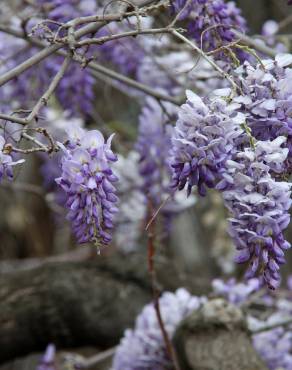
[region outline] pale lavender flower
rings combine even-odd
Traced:
[[[133,330],[126,330],[124,335],[116,351],[113,363],[112,370],[144,370],[148,369],[163,370],[172,364],[167,353],[163,339],[160,327],[158,323],[155,311],[153,304],[147,304],[136,320],[135,326]],[[204,301],[204,298],[200,298],[190,295],[185,289],[181,288],[174,293],[166,292],[160,297],[160,306],[162,318],[167,332],[171,339],[180,322],[185,318],[193,311],[198,309]]]
[[[224,297],[232,304],[239,305],[246,301],[251,294],[259,290],[261,286],[259,279],[255,278],[247,280],[247,282],[238,282],[233,278],[225,282],[221,279],[214,279],[212,283],[213,291],[217,294]]]
[[[113,227],[113,221],[114,215],[118,210],[115,205],[118,199],[114,184],[118,179],[114,174],[111,168],[111,163],[118,159],[111,149],[111,143],[113,135],[105,142],[102,134],[96,130],[86,132],[80,131],[81,136],[70,140],[67,146],[68,150],[64,147],[64,155],[62,161],[62,176],[55,180],[67,194],[67,199],[66,206],[69,211],[67,217],[71,222],[74,233],[79,243],[92,242],[97,246],[108,244],[111,240],[111,236],[109,232]]]
[[[277,181],[271,177],[270,171],[281,172],[288,150],[280,148],[286,138],[279,138],[269,142],[257,142],[254,149],[247,148],[235,155],[232,160],[226,161],[227,171],[222,175],[223,179],[217,184],[217,188],[223,191],[223,196],[226,206],[232,215],[229,221],[229,232],[239,253],[235,260],[239,263],[249,262],[249,267],[245,275],[250,278],[256,275],[261,276],[270,288],[274,289],[279,285],[280,279],[279,268],[285,261],[283,252],[291,246],[284,238],[283,231],[288,225],[290,221],[289,209],[291,204],[290,195],[291,184],[283,181]]]
[[[170,169],[168,155],[171,143],[170,138],[171,127],[169,124],[172,118],[175,122],[176,116],[176,107],[169,103],[162,103],[165,110],[152,98],[147,98],[145,104],[139,117],[139,130],[136,148],[140,156],[139,171],[143,179],[143,188],[146,195],[152,202],[152,206],[157,207],[169,194]]]
[[[292,104],[292,69],[288,66],[292,64],[292,55],[288,54],[278,54],[274,60],[263,60],[264,69],[260,64],[254,67],[247,62],[236,71],[238,80],[242,88],[244,95],[234,99],[235,102],[241,105],[241,110],[245,112],[247,124],[252,129],[252,135],[258,140],[271,140],[281,136],[287,137],[286,145],[289,150],[289,154],[287,160],[287,171],[291,172],[290,158],[292,155],[292,120],[291,116]]]
[[[173,168],[173,181],[172,186],[181,190],[187,185],[188,194],[190,194],[193,186],[197,186],[198,191],[200,195],[206,195],[206,187],[213,188],[215,187],[225,169],[226,160],[230,158],[234,151],[234,139],[243,132],[239,125],[244,122],[244,117],[240,114],[234,114],[232,107],[229,107],[225,101],[219,98],[206,103],[198,96],[190,91],[187,91],[187,102],[181,108],[178,115],[178,120],[172,138],[171,165]]]
[[[61,142],[65,142],[68,138],[69,134],[69,140],[74,141],[73,136],[78,137],[82,136],[84,132],[82,128],[84,124],[83,120],[79,118],[71,118],[71,112],[66,111],[61,113],[53,109],[47,108],[44,112],[45,120],[40,122],[41,126],[49,130],[50,134],[54,137],[54,140]],[[61,176],[61,164],[62,154],[60,151],[49,156],[45,153],[40,153],[40,157],[42,161],[42,165],[40,167],[40,172],[43,178],[43,184],[46,190],[53,193],[55,201],[62,206],[65,204],[66,198],[65,194],[61,188],[56,183],[55,179]],[[43,141],[43,136],[42,134],[38,140]]]

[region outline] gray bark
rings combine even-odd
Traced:
[[[96,260],[81,262],[51,262],[29,270],[14,271],[0,275],[0,363],[36,351],[40,351],[50,342],[54,343],[60,348],[90,345],[106,348],[115,344],[122,335],[125,329],[132,326],[137,315],[143,306],[151,300],[152,296],[147,269],[146,257],[132,256],[123,256],[118,254],[114,256],[100,256]],[[202,285],[203,280],[194,279],[184,273],[168,260],[157,264],[158,276],[161,288],[168,290],[173,290],[181,286],[185,286],[195,293],[200,294],[206,291],[207,284]]]

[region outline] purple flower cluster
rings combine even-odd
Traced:
[[[163,108],[152,98],[147,98],[145,104],[139,117],[139,130],[136,148],[140,156],[139,171],[143,179],[143,188],[146,195],[150,200],[153,207],[157,207],[170,193],[169,183],[170,179],[170,168],[168,154],[171,144],[171,127],[169,124],[171,120],[175,121],[177,110],[175,106],[170,103],[163,103]]]
[[[290,370],[292,367],[292,332],[291,326],[287,328],[282,326],[253,336],[253,344],[256,350],[266,363],[270,370],[279,370],[277,369]],[[272,315],[269,319],[264,322],[265,325],[269,324],[272,325],[277,323],[283,321],[283,312],[280,311],[276,314]],[[289,313],[291,316],[292,312]]]
[[[143,310],[137,318],[134,330],[127,330],[116,351],[112,368],[114,370],[141,370],[149,369],[162,370],[168,368],[171,364],[170,360],[165,347],[160,327],[158,323],[153,303],[145,306]],[[190,295],[185,289],[181,288],[174,293],[165,292],[160,299],[160,304],[161,314],[164,322],[165,328],[169,336],[172,337],[179,323],[194,310],[198,309],[204,300],[204,298],[200,298]]]
[[[84,16],[92,14],[97,11],[97,4],[95,0],[37,0],[35,5],[39,6],[42,12],[46,18],[62,23],[67,22],[72,19],[80,16]]]
[[[229,2],[225,3],[224,0],[193,0],[186,7],[180,16],[180,20],[186,21],[189,35],[196,40],[198,46],[202,46],[204,51],[208,51],[216,49],[235,40],[235,36],[231,29],[233,28],[244,33],[247,29],[245,19],[241,16],[241,12],[239,8],[237,8],[234,2]],[[186,0],[175,0],[172,4],[172,9],[175,14],[177,14],[183,9],[186,4]]]
[[[246,301],[251,294],[257,292],[261,286],[260,281],[256,278],[249,279],[247,282],[242,282],[238,283],[233,277],[226,282],[220,279],[214,279],[212,283],[213,291],[217,294],[224,297],[231,303],[235,305],[240,305]]]
[[[270,288],[275,289],[280,281],[279,269],[281,264],[285,263],[284,252],[291,245],[284,239],[283,231],[288,225],[290,221],[289,209],[291,204],[290,196],[291,183],[278,181],[271,177],[271,169],[276,172],[280,172],[289,150],[280,148],[285,139],[280,137],[272,141],[265,142],[257,141],[254,149],[246,148],[234,156],[232,160],[227,161],[227,172],[223,173],[223,178],[217,186],[223,193],[225,204],[232,216],[229,221],[229,232],[239,252],[236,261],[240,263],[249,262],[249,267],[246,273],[247,279],[258,274],[263,274],[264,280]]]
[[[74,117],[83,117],[90,114],[93,108],[95,80],[88,69],[84,69],[76,63],[71,63],[68,69],[59,84],[56,90],[56,96],[62,107]],[[53,61],[50,60],[46,61],[45,67],[46,73],[53,77],[58,71],[59,67],[62,62],[62,58],[56,56]]]
[[[98,52],[100,52],[100,58],[105,61],[113,63],[123,74],[135,76],[138,68],[145,55],[145,51],[140,43],[140,37],[137,38],[123,38],[109,41],[103,44],[98,47]],[[121,33],[135,29],[136,28],[130,27],[129,29],[129,24],[121,22],[123,23],[111,23],[110,26],[105,27],[98,33],[98,37],[108,36]]]
[[[29,69],[6,85],[1,90],[1,95],[0,97],[4,104],[2,110],[8,112],[15,108],[30,109],[47,87],[52,79],[58,71],[62,62],[63,58],[58,56],[53,56],[38,64],[37,68]],[[93,107],[95,78],[93,78],[88,69],[82,67],[77,63],[72,62],[68,68],[57,88],[55,94],[61,106],[70,112],[72,116],[85,116],[91,114]],[[65,22],[76,17],[89,15],[96,12],[97,6],[95,0],[86,0],[78,1],[72,0],[62,1],[56,0],[52,1],[38,0],[31,9],[31,13],[37,12],[45,19],[51,19],[58,22]],[[10,41],[9,36],[0,33],[0,51],[5,57],[5,64],[1,68],[1,72],[5,72],[19,64],[37,52],[32,46],[28,51],[23,42],[20,42],[15,38]],[[15,18],[12,23],[15,28],[21,30],[21,19]],[[32,18],[28,25],[28,29],[38,24],[42,20]],[[46,26],[55,32],[58,26],[49,22]],[[41,32],[43,26],[39,26]],[[35,36],[38,36],[38,32],[35,32]],[[10,47],[9,51],[7,47],[8,43]],[[33,84],[34,88],[30,89]]]
[[[188,194],[190,194],[193,186],[197,186],[199,194],[203,196],[206,194],[206,187],[214,188],[225,170],[225,162],[230,158],[234,151],[233,140],[243,132],[239,125],[245,120],[241,114],[234,114],[232,107],[228,107],[227,103],[222,99],[215,99],[210,102],[205,104],[202,99],[190,91],[187,91],[187,102],[181,108],[178,115],[178,120],[172,138],[171,165],[173,168],[173,181],[172,186],[181,190],[187,185]]]
[[[245,112],[247,123],[251,130],[254,137],[259,140],[269,140],[277,138],[279,136],[283,136],[287,137],[287,145],[289,152],[287,164],[289,173],[291,171],[290,158],[292,155],[292,120],[291,116],[292,106],[292,69],[288,67],[292,62],[292,55],[288,54],[279,54],[274,60],[265,60],[260,64],[255,67],[246,62],[236,71],[237,75],[238,81],[242,87],[243,95],[234,99],[234,102],[240,104],[240,110]]]
[[[113,221],[114,215],[118,210],[116,206],[117,199],[115,186],[113,185],[118,179],[114,174],[111,168],[111,163],[117,160],[116,155],[112,152],[111,147],[112,136],[105,142],[102,134],[96,130],[85,132],[79,128],[72,136],[67,148],[63,147],[64,153],[62,160],[62,176],[55,180],[67,194],[67,199],[66,206],[69,210],[67,217],[71,222],[76,238],[79,243],[91,242],[98,246],[108,244],[111,240],[111,236],[108,231],[113,228]]]

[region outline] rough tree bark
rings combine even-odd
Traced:
[[[268,370],[259,357],[252,345],[251,339],[248,333],[244,318],[242,312],[232,305],[221,299],[215,299],[207,302],[200,310],[196,311],[183,321],[177,330],[174,338],[174,342],[182,369],[189,370]]]
[[[53,262],[28,270],[18,270],[0,275],[0,363],[34,351],[40,351],[50,342],[55,343],[59,348],[89,345],[98,346],[104,348],[114,345],[122,335],[125,328],[130,327],[142,307],[151,300],[152,296],[148,277],[146,257],[138,256],[123,256],[118,254],[113,256],[104,256],[91,261],[75,262]],[[186,275],[170,261],[165,260],[156,264],[162,289],[173,290],[181,286],[185,286],[195,293],[200,294],[206,290],[207,283]]]

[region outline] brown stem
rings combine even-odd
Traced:
[[[148,271],[151,279],[151,283],[154,303],[154,307],[159,326],[161,331],[167,352],[173,364],[175,370],[181,370],[177,358],[176,353],[168,334],[165,328],[162,316],[161,314],[159,298],[160,293],[157,287],[157,280],[156,276],[154,259],[155,253],[155,237],[153,231],[154,226],[154,221],[149,224],[148,231]]]

